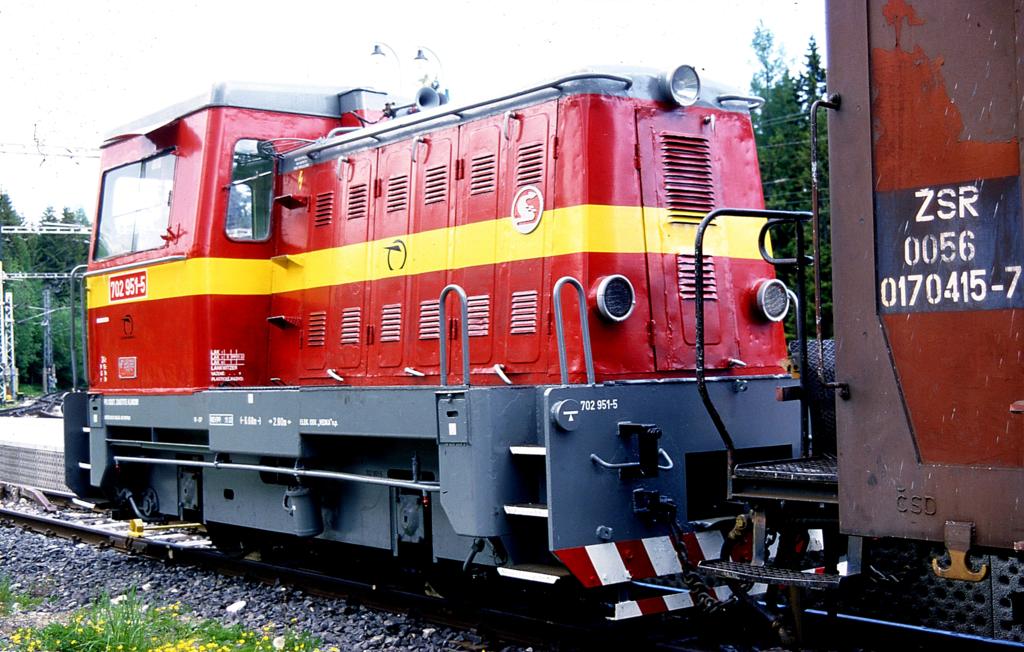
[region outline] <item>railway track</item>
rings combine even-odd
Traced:
[[[20,417],[31,416],[51,418],[63,418],[62,406],[63,400],[67,392],[56,392],[37,397],[17,406],[0,409],[0,417]]]
[[[432,624],[479,632],[487,642],[562,649],[582,649],[611,644],[626,647],[667,650],[716,649],[688,642],[674,635],[652,630],[649,622],[616,627],[593,618],[576,615],[567,621],[564,602],[558,610],[552,604],[544,615],[545,606],[536,602],[537,596],[518,594],[535,601],[529,612],[496,606],[481,606],[511,600],[516,596],[491,595],[485,603],[480,596],[442,597],[433,586],[424,592],[424,580],[399,577],[397,573],[364,577],[365,572],[346,575],[335,575],[308,565],[256,558],[227,555],[212,546],[209,538],[191,528],[171,529],[133,534],[127,523],[111,519],[102,513],[73,508],[70,495],[19,488],[23,495],[34,497],[40,506],[29,510],[0,507],[0,527],[16,527],[41,534],[174,563],[209,569],[221,574],[243,577],[270,585],[287,585],[310,594],[342,599],[378,610],[412,614]],[[51,501],[66,506],[60,515],[45,506]]]
[[[243,577],[270,585],[287,585],[315,595],[338,598],[388,612],[413,614],[432,624],[480,632],[486,642],[560,649],[634,649],[707,651],[728,649],[759,650],[774,647],[768,633],[737,635],[721,617],[650,619],[613,625],[568,609],[564,600],[555,607],[550,594],[484,595],[477,594],[443,597],[432,588],[425,592],[423,578],[411,578],[395,572],[368,576],[365,570],[333,566],[328,570],[314,566],[316,557],[293,560],[231,556],[217,550],[201,529],[184,527],[135,532],[123,521],[115,521],[105,513],[72,504],[73,496],[59,492],[42,492],[21,487],[17,491],[38,501],[39,508],[19,509],[0,507],[0,527],[15,527],[84,544],[210,570],[225,575]],[[977,649],[1008,649],[1013,644],[845,614],[830,614],[819,608],[806,612],[804,637],[812,650],[819,645],[834,648],[837,641],[847,641],[859,650],[887,649],[896,644],[907,650],[924,650],[955,646]],[[524,599],[534,604],[524,610]]]

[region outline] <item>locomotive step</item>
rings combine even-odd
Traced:
[[[524,503],[522,504],[508,504],[504,505],[504,510],[507,515],[535,517],[542,518],[548,518],[548,508],[546,504],[532,503]]]
[[[838,484],[837,461],[834,456],[827,455],[823,457],[740,464],[734,467],[732,481],[732,495],[736,497],[780,499],[815,502],[838,503]]]
[[[840,575],[798,571],[768,566],[755,566],[748,563],[719,560],[700,562],[699,568],[702,572],[716,577],[753,582],[757,583],[791,585],[814,589],[830,589],[838,587],[842,579]]]
[[[496,568],[500,576],[547,584],[553,584],[559,580],[569,576],[570,572],[565,567],[552,565],[540,564],[522,564],[505,567],[500,566]]]
[[[509,448],[511,454],[517,456],[546,456],[546,447],[537,445],[511,445]]]

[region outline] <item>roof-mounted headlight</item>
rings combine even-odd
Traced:
[[[680,65],[666,74],[665,81],[668,91],[674,100],[681,106],[689,106],[695,103],[700,95],[700,79],[695,69],[689,65]]]

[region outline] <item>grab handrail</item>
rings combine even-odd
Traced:
[[[82,286],[81,297],[81,311],[83,323],[83,329],[81,335],[81,351],[83,355],[82,363],[87,387],[88,385],[88,359],[86,351],[86,331],[88,327],[88,322],[85,298],[86,290],[84,282],[84,270],[88,268],[85,263],[71,269],[69,280],[70,328],[70,358],[72,377],[72,390],[78,390],[78,362],[75,344],[76,328],[75,292],[76,282],[81,282]]]
[[[468,328],[468,298],[464,289],[456,284],[449,284],[441,291],[439,299],[440,385],[447,386],[447,349],[446,342],[447,338],[446,309],[445,304],[447,296],[450,292],[456,292],[460,300],[461,312],[461,335],[462,351],[463,385],[470,386],[470,378],[469,341]]]
[[[337,135],[356,136],[353,140],[378,136],[387,132],[439,119],[448,116],[462,117],[463,113],[489,105],[494,105],[526,95],[551,88],[561,91],[561,86],[570,82],[594,79],[616,81],[624,84],[626,90],[632,87],[633,79],[626,76],[607,73],[584,72],[564,76],[555,80],[486,100],[452,107],[439,112],[425,112],[418,114],[414,118],[394,120],[363,130],[356,130],[364,133],[344,132],[346,127],[335,128],[328,132],[323,141],[288,154],[299,154],[319,151],[341,142],[331,142]]]
[[[702,219],[697,228],[694,247],[695,295],[695,372],[698,391],[705,408],[726,448],[728,473],[731,478],[735,445],[708,392],[705,371],[705,337],[703,241],[706,228],[719,216],[769,219],[770,223],[791,222],[797,225],[797,249],[796,253],[798,309],[805,307],[804,248],[803,230],[799,225],[813,216],[810,212],[754,209],[719,208],[711,211]],[[801,432],[802,452],[806,452],[806,444],[808,440],[808,424],[806,398],[809,394],[806,386],[808,374],[801,373]],[[803,314],[797,314],[797,328],[801,360],[801,365],[806,365],[807,353],[807,343],[803,328]],[[760,254],[771,264],[777,259],[770,258],[762,245]],[[767,229],[763,227],[758,240],[762,242]]]
[[[581,283],[573,277],[566,276],[559,279],[553,287],[553,296],[561,382],[562,385],[568,385],[568,372],[561,301],[561,290],[566,284],[570,284],[576,289],[578,298],[583,346],[587,377],[587,383],[591,385],[595,384],[595,377],[587,315],[586,293]]]
[[[819,107],[838,111],[841,106],[841,97],[837,94],[832,94],[825,98],[820,98],[812,103],[810,110],[811,170],[811,198],[813,218],[812,225],[812,237],[814,284],[814,306],[815,328],[818,352],[817,369],[819,379],[824,385],[828,382],[825,377],[825,358],[822,320],[821,240],[820,217],[818,143],[818,133],[817,114]]]

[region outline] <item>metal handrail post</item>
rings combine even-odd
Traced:
[[[73,268],[70,273],[69,284],[70,326],[70,359],[72,375],[72,390],[78,390],[78,378],[77,355],[75,344],[76,332],[75,285],[81,272],[88,267],[84,263]],[[82,317],[83,321],[82,349],[84,353],[85,341],[85,330],[88,324],[88,319],[83,307]],[[88,379],[88,360],[83,357],[83,371]],[[85,288],[83,282],[82,295],[84,300]]]
[[[464,105],[447,107],[437,112],[422,112],[407,119],[382,123],[367,129],[358,138],[378,136],[386,132],[405,128],[451,115],[461,118],[462,114],[481,107],[498,104],[526,95],[548,89],[562,90],[562,86],[571,82],[591,80],[606,80],[622,83],[627,91],[633,84],[633,79],[626,76],[608,73],[592,72],[583,72],[567,75],[551,81],[486,100]],[[343,126],[328,132],[325,138],[306,149],[318,151],[338,143],[333,141],[336,136],[345,134]]]
[[[821,245],[820,230],[819,174],[817,112],[820,107],[838,111],[841,105],[841,97],[837,94],[833,94],[825,98],[821,98],[813,102],[810,109],[811,179],[812,228],[814,277],[815,327],[818,350],[817,372],[821,382],[825,384],[824,355],[822,319]]]
[[[811,450],[810,441],[809,418],[810,379],[808,359],[808,344],[805,324],[806,300],[806,280],[805,265],[801,263],[796,266],[796,294],[798,298],[796,326],[800,364],[800,401],[801,411],[800,415],[801,433],[801,457],[809,457]],[[803,224],[796,223],[796,257],[798,261],[805,261],[805,248]]]
[[[448,332],[446,321],[446,309],[445,304],[447,296],[450,292],[456,292],[460,300],[461,312],[461,332],[463,379],[463,385],[470,386],[469,336],[468,331],[468,298],[464,289],[456,284],[449,284],[441,291],[439,299],[440,371],[440,379],[442,387],[447,385],[447,348],[446,344]]]
[[[567,283],[576,288],[578,300],[587,379],[589,385],[595,384],[595,376],[587,315],[586,293],[580,281],[570,276],[566,276],[559,279],[554,286],[553,297],[560,369],[561,385],[568,385],[568,373],[561,300],[561,290]]]
[[[724,215],[730,217],[743,217],[794,222],[800,232],[800,223],[813,216],[808,212],[782,211],[774,210],[719,208],[710,212],[702,219],[697,228],[694,247],[695,285],[695,373],[699,395],[727,451],[728,476],[731,478],[735,445],[722,419],[708,393],[705,370],[704,301],[704,273],[703,240],[706,229],[717,218]],[[797,290],[802,302],[802,294],[803,243],[801,235],[798,235],[798,250],[796,258],[798,266],[798,278],[801,285]],[[801,396],[801,441],[806,441],[806,398]],[[772,262],[767,255],[767,251],[761,246],[761,253],[766,262]],[[763,243],[765,233],[763,229],[758,240]],[[806,340],[804,339],[801,347],[806,350]]]

